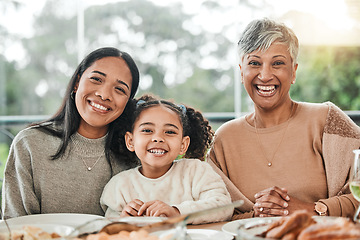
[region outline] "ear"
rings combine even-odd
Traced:
[[[298,64],[295,64],[294,66],[292,78],[291,84],[294,84],[296,81],[296,74],[298,66]]]
[[[186,137],[183,137],[181,146],[179,155],[181,155],[185,154],[189,146],[190,142],[190,137],[188,136],[184,136]]]
[[[125,136],[125,140],[126,146],[129,151],[133,152],[135,151],[133,143],[133,134],[129,132],[126,132]]]

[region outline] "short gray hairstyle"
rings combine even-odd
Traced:
[[[249,23],[243,32],[238,43],[238,51],[240,62],[242,61],[244,56],[256,50],[264,51],[268,49],[272,43],[276,41],[287,45],[291,57],[294,65],[297,64],[297,61],[299,49],[299,44],[298,39],[293,31],[282,23],[279,23],[273,20],[265,18],[258,20],[254,20]]]

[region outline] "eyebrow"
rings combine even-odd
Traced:
[[[149,125],[154,126],[155,124],[151,122],[143,122],[145,123],[141,123],[139,126],[139,127]],[[168,124],[164,124],[166,125],[164,126],[173,127],[179,130],[179,128],[175,125],[170,123],[166,123]]]
[[[247,58],[248,59],[252,57],[258,58],[262,58],[260,56],[256,55],[248,55]],[[276,55],[271,58],[281,57],[286,58],[286,56],[284,55]]]
[[[129,89],[131,88],[129,87],[128,84],[121,80],[117,79],[117,82],[124,85]],[[107,76],[105,73],[95,70],[91,72],[96,73],[97,73],[105,77]]]

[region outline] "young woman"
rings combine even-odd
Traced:
[[[129,114],[132,110],[132,99],[137,91],[139,80],[139,74],[137,66],[129,54],[114,48],[107,47],[98,49],[92,52],[79,64],[68,85],[62,105],[56,114],[48,120],[31,126],[19,132],[12,143],[5,170],[3,190],[3,201],[2,207],[4,219],[24,215],[46,213],[82,213],[104,215],[99,201],[103,188],[112,176],[135,165],[129,156],[122,154],[119,145],[128,126]]]
[[[141,162],[141,166],[120,173],[112,178],[105,188],[100,202],[106,210],[106,216],[159,216],[171,217],[217,206],[230,203],[231,199],[221,178],[207,163],[202,161],[212,139],[213,133],[209,124],[203,117],[201,113],[189,107],[175,105],[174,103],[145,96],[138,101],[131,132],[125,133],[126,145],[129,150],[135,153]],[[202,223],[228,220],[232,215],[233,210],[229,210],[195,219],[190,223]],[[179,155],[184,157],[180,160],[176,160]]]

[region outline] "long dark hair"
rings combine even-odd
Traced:
[[[119,146],[125,137],[120,136],[123,135],[129,127],[130,118],[133,110],[134,102],[133,98],[137,91],[139,83],[139,71],[132,57],[127,53],[112,47],[105,47],[96,50],[87,55],[78,66],[70,80],[61,106],[55,114],[49,119],[39,123],[33,124],[31,126],[37,126],[55,136],[61,138],[62,142],[57,151],[51,158],[54,160],[60,158],[64,153],[69,143],[70,137],[73,134],[78,130],[80,123],[81,117],[76,107],[74,98],[71,97],[72,91],[84,72],[97,60],[107,57],[118,57],[123,59],[129,67],[132,77],[132,84],[130,98],[121,116],[111,123],[109,124],[108,133],[106,138],[105,149],[106,157],[109,162],[113,153],[118,160],[121,153]],[[54,124],[46,124],[50,122]]]

